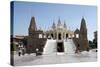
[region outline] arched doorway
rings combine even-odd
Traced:
[[[68,38],[68,32],[66,35],[66,38]]]
[[[61,33],[58,34],[58,39],[61,40]]]
[[[53,34],[51,34],[51,37],[54,38]]]
[[[57,52],[64,52],[64,47],[63,42],[57,42]]]

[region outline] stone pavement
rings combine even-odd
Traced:
[[[17,66],[22,66],[33,65],[37,65],[50,64],[54,64],[67,63],[71,63],[84,62],[93,62],[97,61],[97,52],[93,51],[85,52],[84,50],[84,52],[77,54],[68,54],[54,55],[48,55],[36,56],[33,54],[29,54],[31,55],[25,54],[27,55],[21,56],[19,57],[18,55],[14,55],[14,65]]]

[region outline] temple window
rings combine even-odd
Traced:
[[[76,34],[76,38],[79,38],[79,34]]]
[[[46,35],[44,35],[44,38],[46,38]]]
[[[71,36],[74,37],[74,35]]]
[[[39,38],[42,38],[42,34],[39,34]]]

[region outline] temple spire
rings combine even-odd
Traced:
[[[64,28],[67,28],[66,23],[64,20]]]
[[[30,23],[29,28],[29,32],[36,31],[37,29],[35,19],[35,17],[32,17]]]
[[[86,21],[85,20],[83,16],[82,17],[80,30],[81,31],[85,33],[87,33]]]
[[[80,30],[79,36],[80,42],[80,49],[83,50],[89,51],[89,47],[88,42],[87,33],[86,22],[84,18],[85,17],[82,17]]]
[[[60,26],[61,25],[61,21],[59,17],[57,26]]]
[[[53,27],[53,29],[56,28],[55,22],[53,21],[52,29]]]

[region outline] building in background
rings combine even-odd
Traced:
[[[97,31],[94,32],[94,36],[93,43],[95,44],[95,48],[97,48],[97,42],[98,44],[97,39]]]

